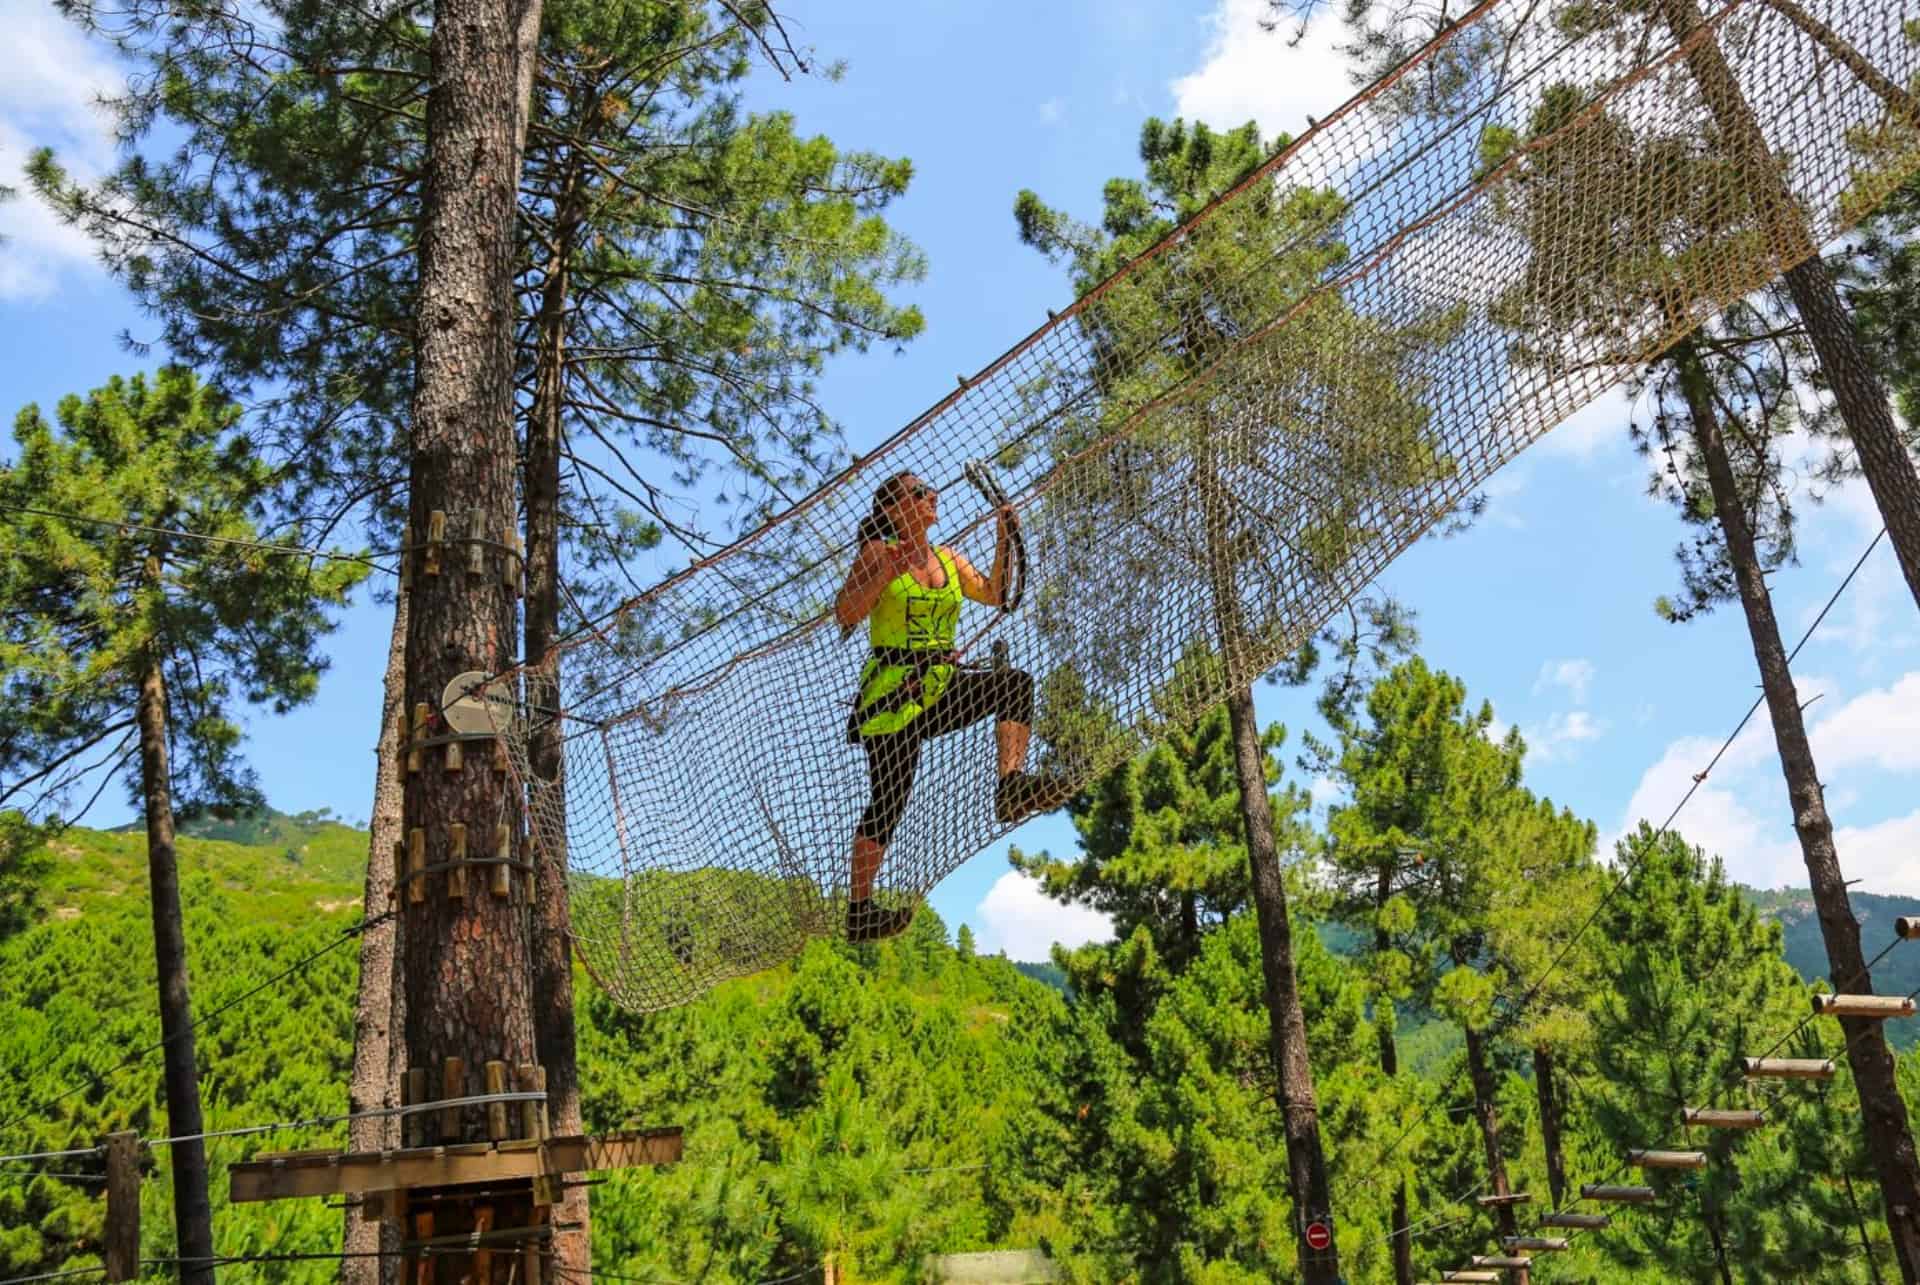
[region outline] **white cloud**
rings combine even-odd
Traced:
[[[1607,449],[1625,445],[1632,404],[1624,391],[1616,389],[1603,394],[1564,420],[1550,431],[1540,443],[1541,448],[1558,455],[1569,456],[1582,461],[1590,461]]]
[[[1920,672],[1909,672],[1887,688],[1870,691],[1852,699],[1816,723],[1810,733],[1816,763],[1825,775],[1864,764],[1888,772],[1920,772]],[[1797,686],[1806,700],[1808,680],[1797,680]]]
[[[1584,710],[1555,714],[1542,725],[1523,726],[1522,735],[1527,745],[1529,758],[1540,763],[1575,757],[1579,745],[1599,739],[1606,731],[1609,724]]]
[[[1179,116],[1221,129],[1236,128],[1253,119],[1267,139],[1284,132],[1298,136],[1308,127],[1308,114],[1323,118],[1352,96],[1355,88],[1347,74],[1347,59],[1333,48],[1342,34],[1338,21],[1316,21],[1298,44],[1291,43],[1292,29],[1284,23],[1279,31],[1267,32],[1259,23],[1271,13],[1267,0],[1220,0],[1211,18],[1213,34],[1200,69],[1173,81],[1171,89]]]
[[[1042,123],[1050,126],[1059,124],[1064,118],[1065,105],[1063,100],[1057,96],[1048,99],[1039,104],[1038,111],[1039,118]]]
[[[1082,907],[1064,905],[1047,897],[1036,880],[1018,871],[1008,871],[999,878],[977,906],[979,928],[977,948],[983,953],[1005,952],[1011,960],[1046,961],[1055,942],[1070,947],[1112,938],[1112,923],[1107,915]]]
[[[1584,657],[1544,662],[1533,688],[1534,693],[1539,693],[1551,687],[1565,688],[1575,704],[1583,704],[1596,671],[1592,662]]]
[[[1763,713],[1754,718],[1680,812],[1674,828],[1690,842],[1722,857],[1732,878],[1757,887],[1806,886],[1808,879],[1769,726]],[[1914,671],[1889,686],[1854,697],[1811,728],[1815,760],[1830,785],[1826,798],[1831,815],[1859,805],[1860,790],[1832,784],[1832,774],[1849,766],[1912,774],[1920,771],[1920,673]],[[1838,826],[1834,838],[1845,877],[1866,892],[1912,894],[1920,878],[1920,810],[1862,825]],[[1626,808],[1618,832],[1607,837],[1607,846],[1643,819],[1657,826],[1666,820],[1720,745],[1716,738],[1696,737],[1674,741],[1642,778]],[[1810,674],[1795,680],[1801,698],[1835,690],[1832,678]]]
[[[84,37],[76,25],[58,15],[50,5],[11,6],[7,27],[9,54],[7,77],[0,78],[0,185],[22,187],[22,169],[33,149],[49,145],[73,175],[84,180],[98,174],[113,161],[111,121],[97,100],[124,88],[124,74],[100,46]],[[46,297],[71,273],[96,273],[93,247],[84,235],[62,224],[27,191],[0,207],[0,237],[8,242],[0,251],[0,299]]]

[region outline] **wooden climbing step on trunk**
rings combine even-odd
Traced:
[[[1752,1110],[1697,1108],[1682,1108],[1682,1123],[1687,1126],[1736,1129],[1755,1129],[1765,1125],[1765,1111]]]
[[[1857,994],[1814,994],[1812,998],[1813,1011],[1818,1015],[1884,1020],[1911,1017],[1916,1014],[1916,1002],[1913,997]]]
[[[1656,1193],[1651,1187],[1595,1184],[1588,1184],[1581,1188],[1582,1199],[1606,1203],[1652,1203],[1656,1198]]]
[[[1708,1159],[1705,1151],[1649,1150],[1636,1149],[1628,1151],[1628,1163],[1643,1169],[1682,1169],[1695,1170],[1707,1167]]]
[[[1835,1073],[1835,1063],[1830,1059],[1754,1058],[1742,1058],[1743,1072],[1747,1078],[1776,1078],[1831,1079]]]

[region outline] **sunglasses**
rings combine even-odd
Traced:
[[[928,499],[937,498],[938,490],[922,482],[911,483],[906,489],[909,495],[919,499]]]

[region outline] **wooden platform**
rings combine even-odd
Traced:
[[[547,1178],[564,1174],[674,1163],[682,1157],[682,1129],[670,1127],[598,1136],[565,1136],[540,1141],[514,1140],[367,1152],[298,1152],[267,1155],[230,1166],[230,1199],[236,1203],[343,1194],[361,1194],[409,1188],[434,1188],[501,1181]]]

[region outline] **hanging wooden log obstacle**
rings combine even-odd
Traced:
[[[1896,936],[1903,940],[1909,940],[1920,939],[1920,916],[1902,916],[1895,919],[1894,927]]]
[[[1495,1285],[1500,1279],[1500,1273],[1494,1271],[1460,1270],[1443,1273],[1443,1282],[1454,1282],[1477,1283],[1479,1285]]]
[[[1742,1058],[1743,1071],[1746,1078],[1776,1078],[1831,1079],[1835,1073],[1835,1065],[1831,1059],[1754,1058]]]
[[[1498,1195],[1490,1195],[1477,1198],[1476,1202],[1479,1206],[1488,1208],[1507,1207],[1515,1206],[1530,1202],[1531,1198],[1530,1193],[1521,1192]]]
[[[1817,994],[1812,997],[1813,1012],[1822,1015],[1882,1020],[1915,1016],[1917,1003],[1912,997],[1896,996],[1845,994]]]
[[[1643,1150],[1629,1150],[1627,1162],[1640,1168],[1655,1169],[1704,1169],[1708,1162],[1706,1153],[1701,1151]]]
[[[1543,1226],[1561,1228],[1587,1230],[1602,1230],[1610,1227],[1611,1219],[1609,1215],[1554,1212],[1545,1215],[1540,1219]]]
[[[1503,1255],[1492,1256],[1484,1255],[1473,1255],[1470,1260],[1471,1265],[1477,1269],[1523,1270],[1531,1266],[1531,1259],[1525,1256]]]
[[[1765,1112],[1758,1110],[1737,1110],[1698,1108],[1682,1108],[1683,1125],[1713,1128],[1752,1129],[1761,1127],[1765,1122]]]
[[[1625,1203],[1651,1203],[1657,1198],[1653,1188],[1642,1186],[1631,1186],[1588,1184],[1581,1187],[1581,1199],[1602,1202]]]
[[[1511,1254],[1524,1252],[1531,1253],[1563,1252],[1570,1248],[1570,1243],[1566,1238],[1543,1237],[1508,1237],[1501,1240],[1502,1249]]]

